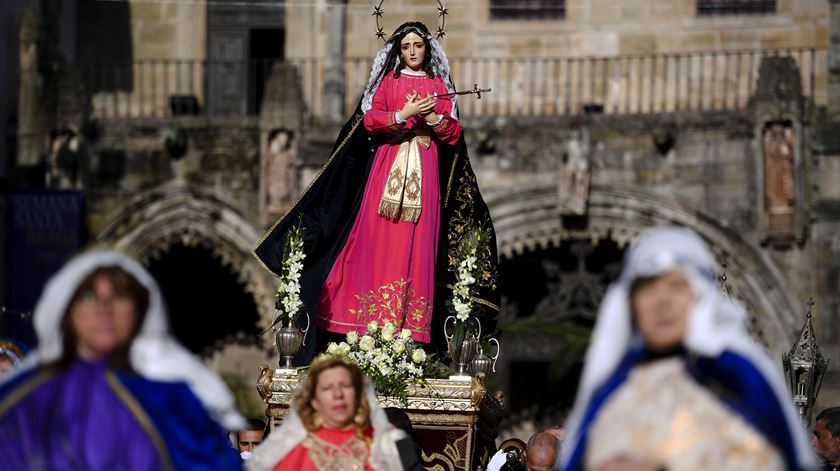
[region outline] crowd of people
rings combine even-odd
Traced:
[[[19,343],[0,340],[0,365],[5,371],[0,379],[0,469],[23,470],[131,469],[254,470],[421,469],[418,449],[405,411],[381,409],[371,386],[357,366],[344,356],[326,355],[317,357],[281,426],[269,434],[265,421],[241,417],[225,384],[171,336],[160,288],[145,268],[126,255],[111,251],[90,251],[75,258],[49,281],[33,315],[39,346],[31,352]],[[556,427],[533,435],[515,461],[504,449],[491,458],[486,469],[569,470],[819,469],[818,455],[827,471],[840,468],[840,406],[817,413],[810,444],[781,379],[769,357],[746,333],[744,309],[721,295],[716,285],[711,254],[698,236],[684,229],[662,228],[643,235],[628,253],[621,276],[605,295],[589,348],[575,404],[563,429]]]

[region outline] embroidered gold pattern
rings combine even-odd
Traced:
[[[375,289],[355,296],[360,306],[356,309],[349,309],[350,313],[357,318],[362,326],[373,319],[382,325],[385,321],[390,321],[399,327],[403,327],[415,331],[429,332],[433,307],[426,297],[418,296],[411,283],[401,279]]]
[[[403,179],[403,176],[400,168],[395,168],[391,173],[389,177],[387,187],[388,194],[392,196],[396,195],[401,188],[401,183]]]
[[[421,187],[421,181],[417,171],[413,171],[410,175],[406,185],[406,196],[408,200],[414,201],[419,199]]]
[[[349,439],[339,446],[322,439],[314,434],[309,434],[302,444],[309,452],[309,457],[317,469],[324,471],[336,471],[363,470],[367,461],[368,455],[368,448],[366,443],[358,437],[354,436]]]
[[[594,439],[586,449],[585,461],[587,469],[597,469],[612,458],[626,455],[630,457],[659,463],[669,470],[781,470],[786,468],[778,450],[760,433],[721,403],[709,390],[702,387],[688,374],[681,358],[670,358],[636,367],[621,387],[607,400],[590,430],[590,437],[610,437],[606,440]]]
[[[460,178],[454,195],[455,201],[459,206],[454,210],[450,221],[448,235],[449,249],[448,253],[449,271],[453,272],[457,269],[458,261],[458,247],[461,240],[471,227],[475,224],[487,227],[491,223],[487,220],[477,222],[474,218],[474,207],[478,189],[476,177],[471,171],[469,161],[464,158],[464,175]],[[478,285],[496,291],[497,285],[497,270],[493,262],[492,249],[488,246],[484,255],[478,259],[483,261],[479,267],[479,274]],[[481,303],[489,306],[493,304],[483,302]]]

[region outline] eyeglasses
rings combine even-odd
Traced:
[[[123,305],[132,302],[132,300],[128,295],[118,293],[107,296],[99,296],[92,290],[86,290],[81,296],[78,301],[90,306],[93,306],[97,304],[108,305]]]

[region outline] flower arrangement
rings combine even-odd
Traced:
[[[303,229],[299,223],[290,229],[284,248],[278,286],[275,295],[275,306],[276,312],[272,324],[273,328],[278,325],[288,325],[296,323],[302,312],[303,303],[300,298],[301,287],[300,282],[301,272],[303,268],[303,262],[306,257],[304,249]]]
[[[380,394],[399,398],[404,404],[407,399],[407,384],[424,384],[427,374],[433,367],[431,358],[427,356],[424,350],[414,345],[411,332],[408,328],[397,331],[396,326],[388,320],[380,327],[375,320],[367,324],[367,332],[362,335],[355,331],[347,332],[346,341],[338,343],[331,342],[328,346],[327,353],[345,355],[352,359],[371,380],[376,391]]]
[[[477,289],[478,278],[487,278],[482,273],[487,270],[482,269],[488,262],[490,232],[486,227],[474,226],[465,233],[458,246],[456,264],[456,280],[452,293],[452,298],[447,300],[447,304],[455,318],[451,347],[456,351],[449,351],[453,359],[460,356],[460,348],[464,339],[468,334],[477,335],[478,321],[476,317],[484,309],[474,301],[474,296]],[[467,322],[472,318],[476,322]]]

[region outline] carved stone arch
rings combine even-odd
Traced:
[[[234,274],[253,298],[259,312],[261,329],[269,327],[273,310],[273,276],[261,266],[251,253],[260,236],[256,227],[246,219],[235,209],[201,188],[189,185],[169,184],[140,194],[120,209],[105,228],[97,235],[96,242],[130,254],[146,265],[158,258],[175,244],[182,244],[187,247],[203,247],[212,251],[213,255]]]
[[[750,314],[752,330],[778,359],[788,349],[797,330],[799,313],[779,269],[759,248],[745,240],[735,229],[727,227],[711,217],[668,198],[637,188],[593,185],[589,198],[586,228],[582,229],[564,227],[556,202],[556,189],[552,184],[487,198],[497,235],[500,258],[504,261],[534,250],[558,247],[566,239],[590,239],[594,246],[599,240],[610,239],[623,246],[635,240],[643,230],[660,225],[677,225],[693,229],[707,242],[718,259],[726,258],[729,289],[733,296],[744,304]]]

